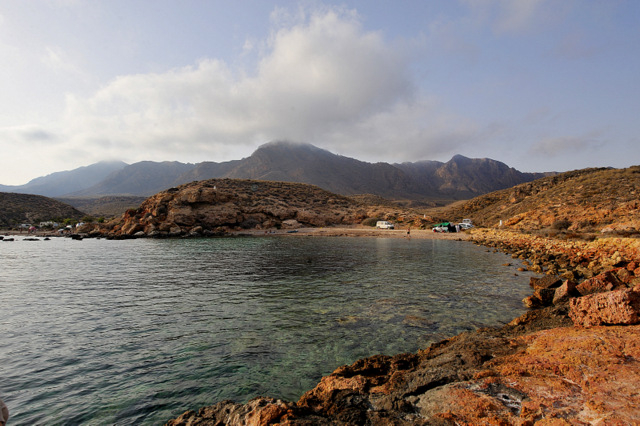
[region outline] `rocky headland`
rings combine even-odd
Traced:
[[[372,206],[351,198],[338,195],[307,184],[233,179],[213,179],[191,183],[168,189],[148,198],[136,209],[130,209],[122,217],[105,224],[89,224],[79,231],[90,235],[113,237],[155,237],[214,236],[242,230],[296,229],[302,227],[319,227],[358,224],[368,217],[379,217],[385,219],[398,217],[400,209],[394,209],[388,206]]]

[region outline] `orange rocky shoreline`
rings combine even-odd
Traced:
[[[533,297],[540,299],[537,307],[504,326],[467,332],[435,344],[414,354],[369,357],[337,369],[294,403],[260,396],[245,404],[223,401],[197,411],[188,411],[166,425],[255,425],[272,424],[295,425],[327,424],[462,425],[577,425],[600,424],[633,425],[640,423],[640,316],[640,240],[633,238],[605,238],[589,241],[552,239],[506,231],[478,229],[466,235],[473,242],[507,252],[524,262],[523,267],[548,274],[540,279],[532,279]],[[564,292],[566,297],[557,299],[539,296]]]

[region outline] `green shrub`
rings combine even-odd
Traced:
[[[381,220],[377,218],[366,218],[360,223],[364,226],[365,226],[375,227],[377,222],[377,221]]]
[[[572,224],[572,222],[567,219],[562,219],[554,222],[551,226],[553,229],[558,230],[565,230],[569,228]]]

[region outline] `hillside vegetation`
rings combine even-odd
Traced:
[[[526,183],[507,189],[480,196],[466,202],[457,204],[441,210],[438,215],[455,220],[465,217],[471,218],[477,225],[489,227],[499,227],[501,221],[504,228],[522,231],[534,231],[538,230],[588,232],[615,232],[623,234],[634,234],[640,232],[640,165],[624,169],[594,168],[572,171]]]
[[[73,207],[56,200],[42,196],[37,195],[0,192],[0,227],[5,228],[13,227],[23,223],[36,224],[42,221],[50,221],[48,220],[60,221],[67,218],[72,219],[81,219],[86,214]]]
[[[138,196],[106,196],[97,198],[85,197],[56,198],[57,200],[70,205],[94,217],[105,217],[110,218],[120,216],[125,213],[128,209],[136,208],[147,198]]]

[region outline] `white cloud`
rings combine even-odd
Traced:
[[[81,68],[73,64],[71,58],[59,46],[47,46],[41,57],[41,60],[44,65],[53,71],[67,73],[75,77],[87,78]]]
[[[32,149],[38,149],[58,140],[57,135],[48,130],[38,126],[32,125],[27,125],[23,126],[16,126],[0,128],[0,138],[6,145],[19,145],[24,151],[28,151]]]
[[[415,89],[406,55],[386,42],[380,33],[364,31],[355,12],[330,9],[310,14],[295,24],[284,27],[279,24],[272,34],[254,70],[232,69],[224,62],[207,58],[195,65],[157,74],[128,75],[117,78],[89,98],[68,97],[66,117],[69,133],[77,144],[94,151],[101,150],[127,158],[183,158],[186,152],[199,153],[201,160],[212,159],[226,147],[254,147],[269,140],[285,139],[330,145],[349,143],[364,133],[374,136],[394,130],[399,132],[409,119],[415,127],[414,136],[418,140],[423,125],[418,117],[424,110],[424,101],[415,102]],[[373,137],[372,142],[386,143],[389,138]],[[429,109],[436,122],[440,114],[436,109]]]
[[[505,32],[509,32],[518,31],[529,26],[533,21],[537,12],[546,0],[519,0],[515,1],[507,0],[501,0],[501,6],[502,10],[497,21],[498,29]]]
[[[546,10],[553,9],[558,14],[562,14],[565,6],[568,0],[563,0],[563,2],[555,2],[552,7],[548,7],[548,0],[464,0],[468,7],[472,10],[476,20],[482,25],[488,22],[496,33],[517,33],[533,29],[540,23],[541,14]],[[545,19],[549,19],[549,16],[544,16]]]
[[[602,132],[598,131],[594,131],[587,134],[576,136],[570,136],[550,137],[544,138],[531,146],[530,153],[537,156],[551,158],[570,156],[581,156],[587,151],[594,151],[604,146],[602,139]]]

